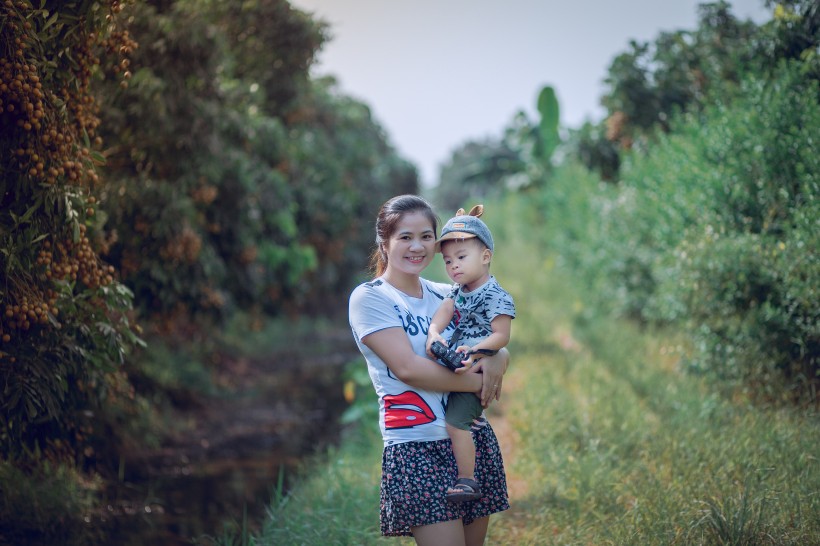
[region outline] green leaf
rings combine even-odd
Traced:
[[[43,31],[47,29],[55,23],[58,18],[59,13],[55,13],[50,17],[49,17],[43,27]],[[44,3],[45,0],[42,2]],[[42,10],[42,5],[41,8]]]
[[[37,210],[41,208],[42,204],[42,195],[36,201],[24,214],[20,219],[20,223],[27,223],[31,217]]]

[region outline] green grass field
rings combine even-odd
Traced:
[[[722,398],[701,379],[680,373],[678,364],[687,347],[671,333],[641,330],[630,323],[599,315],[584,305],[584,287],[575,285],[555,264],[554,259],[529,247],[521,222],[509,221],[503,227],[491,225],[499,241],[492,271],[516,299],[518,316],[513,324],[512,365],[506,378],[502,402],[490,409],[490,419],[500,438],[508,473],[512,510],[492,517],[487,544],[608,544],[801,545],[820,544],[820,420],[815,410],[755,406],[740,394],[731,399]],[[275,499],[263,531],[258,536],[226,537],[224,543],[277,544],[408,544],[413,540],[384,539],[378,536],[378,486],[381,451],[374,412],[368,411],[350,431],[346,443],[311,463],[300,486],[287,496]],[[367,385],[360,385],[357,404],[368,406],[377,403]],[[505,218],[524,218],[509,208]]]

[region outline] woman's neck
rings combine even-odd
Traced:
[[[410,296],[418,298],[422,297],[423,294],[419,275],[409,275],[398,272],[392,271],[388,269],[384,274],[383,277],[390,285],[402,292]]]

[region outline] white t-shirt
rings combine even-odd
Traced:
[[[421,279],[423,298],[412,297],[398,290],[381,277],[360,285],[353,290],[349,302],[349,321],[355,340],[367,363],[369,374],[379,399],[379,423],[385,446],[409,441],[433,441],[448,438],[445,426],[444,414],[448,393],[418,389],[403,382],[393,375],[387,366],[372,350],[362,343],[361,339],[370,334],[386,328],[399,327],[405,331],[416,354],[427,357],[425,349],[429,325],[434,314],[451,288],[449,285]],[[452,332],[453,323],[441,334],[446,340]]]

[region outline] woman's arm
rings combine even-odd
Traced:
[[[475,374],[455,374],[438,364],[424,357],[418,355],[413,351],[406,334],[401,328],[391,327],[369,334],[360,340],[380,357],[398,379],[412,386],[422,389],[436,391],[473,392],[478,393],[482,388],[482,376]]]

